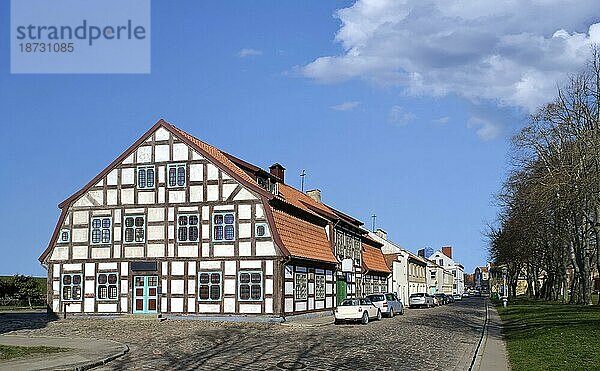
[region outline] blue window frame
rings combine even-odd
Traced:
[[[156,181],[154,180],[156,179],[155,174],[155,170],[154,166],[142,166],[137,168],[137,183],[138,189],[154,189]]]
[[[267,223],[257,223],[255,226],[255,236],[258,237],[269,237],[270,235],[268,225]]]
[[[233,212],[221,212],[219,213],[213,213],[213,241],[231,241],[235,240],[235,216]]]
[[[220,301],[222,296],[222,272],[212,271],[214,272],[198,272],[198,301]]]
[[[61,284],[62,286],[61,297],[63,301],[82,301],[82,274],[62,274]]]
[[[186,164],[169,164],[167,167],[167,184],[169,188],[185,187],[186,183]]]
[[[91,231],[90,236],[90,240],[91,244],[95,245],[102,244],[110,244],[112,235],[112,218],[107,216],[101,217],[91,217],[90,228]]]
[[[262,300],[263,288],[263,275],[262,271],[240,271],[238,277],[238,299],[241,301],[258,301]]]
[[[96,300],[118,300],[118,281],[119,281],[117,272],[102,272],[97,275],[97,281]]]
[[[145,215],[126,215],[124,218],[124,243],[132,244],[137,243],[145,243]]]
[[[68,243],[70,240],[70,230],[68,229],[61,229],[60,234],[58,239],[58,243]]]
[[[197,242],[199,239],[199,214],[178,214],[177,223],[177,238],[178,242]]]

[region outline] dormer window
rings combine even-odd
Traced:
[[[265,189],[274,194],[278,194],[278,190],[277,183],[272,181],[269,177],[258,176],[257,178],[257,182],[260,187]]]

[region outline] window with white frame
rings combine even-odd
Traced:
[[[81,301],[82,297],[82,274],[63,274],[61,282],[62,284],[62,294],[61,296],[63,301]]]
[[[68,243],[70,240],[70,230],[68,229],[61,229],[58,240],[58,243]]]
[[[255,236],[258,237],[268,237],[270,236],[269,232],[268,225],[267,223],[257,223],[255,227]]]
[[[108,272],[104,273],[98,273],[97,278],[97,297],[96,295],[97,300],[114,300],[118,299],[118,276],[117,272]]]
[[[302,273],[296,272],[294,277],[295,283],[295,299],[298,300],[306,300],[307,298],[308,286],[307,275],[306,273]]]
[[[124,217],[124,243],[141,243],[145,242],[145,216],[141,215],[128,215]]]
[[[198,272],[198,301],[217,301],[221,300],[222,290],[222,276],[221,272]]]
[[[107,244],[111,243],[112,227],[112,218],[107,216],[102,217],[92,217],[91,220],[90,227],[91,231],[90,236],[91,244]]]
[[[155,185],[155,166],[142,166],[137,168],[137,185],[138,189],[154,189]]]
[[[178,214],[177,223],[177,236],[178,242],[197,242],[199,239],[199,214]]]
[[[169,164],[167,167],[167,182],[169,188],[182,187],[186,185],[186,164]]]
[[[262,300],[262,280],[263,276],[261,271],[240,271],[239,276],[239,284],[238,288],[239,298],[240,301],[253,301]]]
[[[213,241],[231,241],[235,239],[235,216],[233,212],[226,212],[222,213],[213,213]]]
[[[325,299],[326,293],[326,282],[325,275],[315,275],[315,299],[317,300],[321,300]]]

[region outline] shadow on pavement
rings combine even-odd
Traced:
[[[13,331],[20,330],[37,329],[46,327],[48,323],[57,319],[56,315],[50,315],[43,311],[20,311],[18,312],[0,312],[0,334],[5,334]]]

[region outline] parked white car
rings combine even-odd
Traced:
[[[435,306],[434,301],[432,296],[428,294],[424,293],[414,293],[409,296],[409,308],[424,307],[429,308]]]
[[[383,314],[391,318],[397,314],[404,315],[404,308],[402,302],[398,298],[396,294],[392,293],[386,293],[384,294],[375,294],[367,295],[367,298],[373,302],[380,310]]]
[[[462,300],[462,296],[459,294],[454,294],[453,297],[455,301],[457,301]]]
[[[337,324],[347,321],[359,321],[363,324],[367,324],[371,318],[372,319],[381,320],[382,316],[381,310],[368,299],[366,298],[355,298],[351,299],[345,299],[334,311],[336,325]]]

